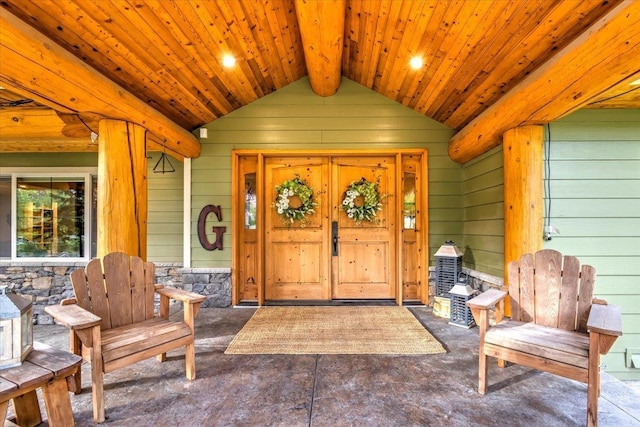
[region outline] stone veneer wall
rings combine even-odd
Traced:
[[[8,285],[9,289],[32,300],[34,311],[34,324],[52,324],[53,320],[43,309],[48,305],[59,304],[62,299],[74,297],[69,277],[72,272],[79,268],[84,268],[85,263],[71,263],[67,264],[55,263],[14,263],[0,262],[0,285]],[[228,307],[231,303],[231,273],[229,268],[182,268],[181,264],[175,263],[156,263],[156,283],[179,288],[207,296],[201,307]],[[468,273],[468,282],[475,290],[484,291],[492,287],[503,287],[503,279],[476,271],[463,268],[463,272]],[[433,298],[435,294],[435,267],[430,267],[430,280],[429,305],[433,305]]]
[[[500,288],[504,286],[504,280],[501,278],[463,267],[461,271],[467,275],[467,284],[471,286],[475,291],[483,292],[491,288]],[[429,267],[429,305],[433,305],[433,300],[435,296],[436,277],[435,270],[435,266]]]
[[[73,297],[73,292],[69,277],[74,270],[84,268],[86,264],[81,262],[65,264],[58,263],[0,262],[0,285],[7,285],[9,289],[25,297],[30,298],[33,304],[34,324],[52,324],[53,320],[43,309],[49,305],[59,304],[61,300]],[[192,291],[207,297],[201,307],[228,307],[231,303],[231,279],[230,268],[202,268],[186,269],[176,263],[156,263],[156,283]]]

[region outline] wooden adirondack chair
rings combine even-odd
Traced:
[[[498,358],[501,362],[508,361],[576,380],[587,384],[587,426],[597,425],[597,406],[600,387],[600,355],[608,352],[618,336],[622,335],[620,306],[607,305],[606,301],[592,299],[596,274],[594,268],[588,265],[580,266],[578,259],[572,256],[563,256],[555,250],[542,250],[534,254],[525,254],[519,260],[508,263],[508,292],[511,304],[511,320],[502,321],[501,305],[496,307],[497,325],[489,328],[488,309],[504,299],[507,294],[504,290],[492,289],[467,302],[479,327],[480,340],[479,359],[479,393],[485,394],[487,387],[487,356]]]
[[[103,390],[103,374],[157,355],[160,361],[164,361],[166,351],[185,346],[186,375],[189,380],[195,379],[194,321],[204,296],[178,289],[155,285],[155,265],[140,258],[117,252],[104,256],[103,260],[97,259],[90,261],[84,270],[76,270],[70,275],[76,298],[63,301],[61,305],[47,307],[46,311],[57,321],[70,329],[71,352],[82,356],[91,363],[93,411],[95,422],[103,422],[105,418]],[[183,302],[184,319],[180,321],[169,320],[169,302],[171,298]],[[154,294],[160,294],[159,314],[154,313]],[[76,390],[80,390],[80,374],[76,378]]]

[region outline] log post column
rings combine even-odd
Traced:
[[[544,211],[543,190],[543,126],[537,125],[531,125],[511,129],[506,131],[503,136],[504,187],[504,270],[506,275],[508,262],[519,259],[523,253],[533,253],[542,248],[543,218]]]
[[[146,260],[147,232],[147,169],[146,146],[146,129],[138,125],[118,120],[100,120],[99,125],[97,228],[97,256],[101,257],[111,252],[120,251]]]

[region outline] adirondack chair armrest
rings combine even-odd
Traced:
[[[477,296],[466,302],[466,304],[471,310],[473,316],[479,328],[479,331],[481,338],[489,327],[489,309],[503,300],[508,294],[508,292],[498,289],[492,288]],[[502,315],[496,316],[501,319]],[[499,310],[495,309],[497,313]]]
[[[156,287],[156,291],[159,295],[163,296],[179,301],[190,304],[201,303],[206,297],[193,292],[187,291],[181,289],[170,287]]]
[[[619,305],[607,304],[592,304],[587,322],[587,331],[614,336],[622,336],[622,323],[621,308]]]
[[[183,302],[184,320],[194,331],[194,322],[199,310],[201,302],[205,300],[206,297],[195,293],[172,287],[166,287],[159,285],[161,286],[156,286],[155,290],[160,296],[159,316],[165,319],[169,319],[169,300],[172,299]]]
[[[55,305],[45,307],[45,311],[54,318],[56,322],[66,327],[75,331],[90,328],[101,324],[101,318],[77,305],[78,304],[69,304],[67,305]]]
[[[472,309],[481,310],[487,310],[493,306],[497,303],[503,300],[508,294],[507,292],[498,289],[492,288],[473,298],[466,303],[468,307]]]

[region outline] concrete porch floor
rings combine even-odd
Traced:
[[[521,426],[578,426],[586,423],[586,386],[580,383],[515,365],[500,370],[492,360],[489,370],[489,393],[483,396],[477,393],[478,328],[467,329],[449,325],[446,320],[433,315],[430,308],[410,308],[422,322],[447,348],[447,354],[418,356],[326,355],[223,355],[226,346],[254,312],[256,308],[206,308],[201,310],[197,320],[196,362],[197,380],[189,381],[184,378],[184,359],[179,352],[169,353],[167,362],[160,364],[154,358],[105,375],[106,425],[121,426],[488,426],[500,425]],[[603,373],[598,421],[600,426],[640,426],[640,391]],[[82,394],[71,396],[76,426],[93,426],[89,368],[86,362],[83,366]],[[55,326],[35,326],[35,339],[61,349],[68,349],[67,328]]]

